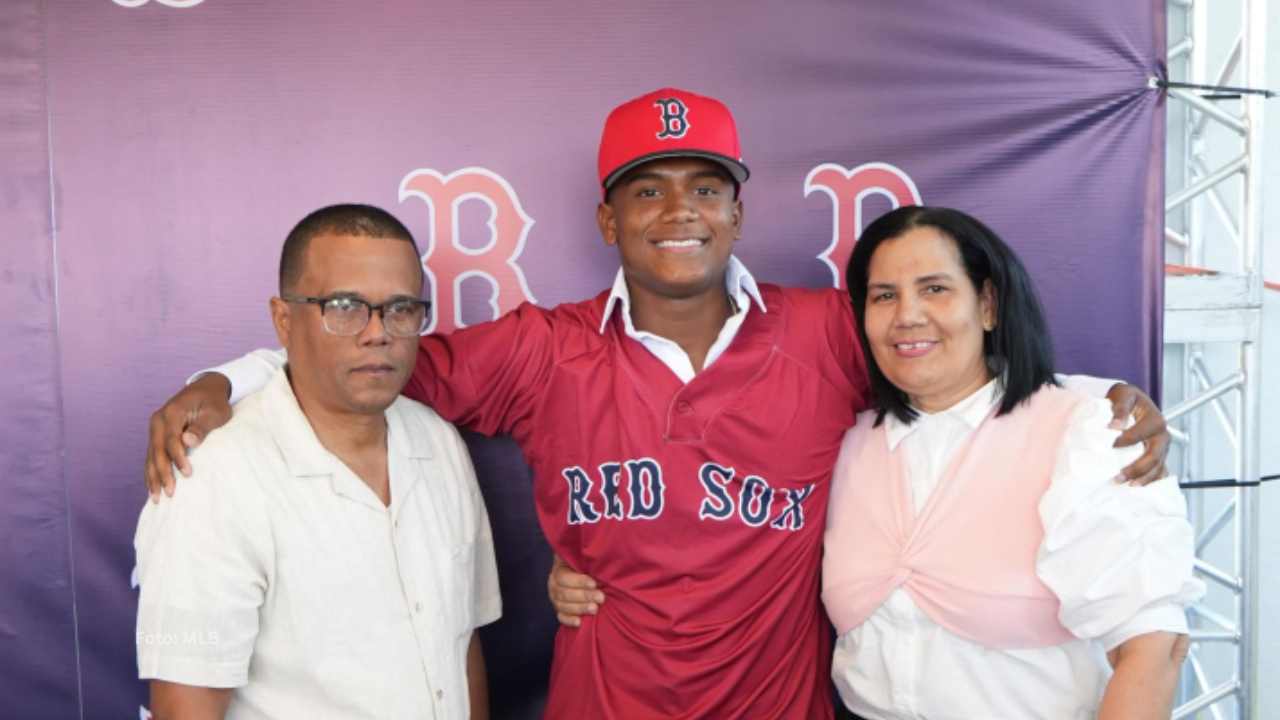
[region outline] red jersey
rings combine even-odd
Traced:
[[[443,336],[426,336],[406,394],[430,405],[443,417],[481,432],[513,434],[533,470],[538,518],[551,547],[571,565],[595,578],[608,598],[596,616],[583,616],[581,627],[558,629],[546,714],[550,718],[829,718],[833,714],[829,681],[830,639],[819,596],[822,541],[830,481],[843,434],[867,403],[866,376],[846,295],[833,290],[802,290],[760,285],[767,312],[752,308],[725,353],[685,385],[656,357],[625,334],[619,311],[600,332],[607,295],[547,310],[526,304],[497,320]]]

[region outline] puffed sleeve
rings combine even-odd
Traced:
[[[1074,413],[1049,486],[1038,508],[1046,532],[1037,559],[1037,576],[1058,596],[1061,606],[1059,621],[1077,637],[1099,640],[1109,650],[1136,635],[1157,631],[1187,633],[1185,608],[1204,594],[1204,584],[1192,576],[1194,532],[1186,518],[1186,505],[1175,478],[1167,477],[1141,488],[1114,482],[1121,469],[1140,455],[1141,447],[1119,449],[1111,447],[1119,432],[1108,428],[1112,413],[1107,400],[1085,399]]]

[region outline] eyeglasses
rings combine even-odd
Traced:
[[[374,311],[378,312],[388,334],[397,337],[412,337],[424,333],[429,323],[430,302],[412,298],[394,298],[380,304],[372,304],[358,297],[347,295],[336,295],[327,297],[281,296],[286,302],[313,304],[320,306],[323,326],[327,332],[340,336],[356,336],[366,328]]]

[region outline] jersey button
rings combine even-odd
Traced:
[[[676,410],[680,414],[687,415],[693,412],[693,408],[691,404],[685,401],[681,401],[677,403]]]

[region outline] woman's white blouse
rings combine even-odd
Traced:
[[[1111,672],[1104,653],[1134,636],[1154,631],[1187,632],[1185,608],[1204,593],[1204,585],[1192,576],[1193,536],[1176,478],[1168,477],[1142,488],[1114,482],[1121,469],[1141,454],[1141,448],[1112,449],[1118,431],[1107,428],[1112,415],[1108,401],[1088,399],[1074,413],[1047,492],[1038,507],[1046,532],[1038,555],[1037,575],[1061,601],[1060,622],[1079,639],[1053,647],[1023,650],[992,650],[955,635],[930,620],[903,590],[898,590],[860,626],[837,638],[832,674],[843,701],[854,712],[870,720],[1081,719],[1094,717]],[[902,444],[914,508],[919,513],[953,456],[1002,397],[995,380],[947,411],[922,415],[909,426],[887,416],[886,434],[891,450]],[[856,482],[856,477],[835,477],[834,482]]]

